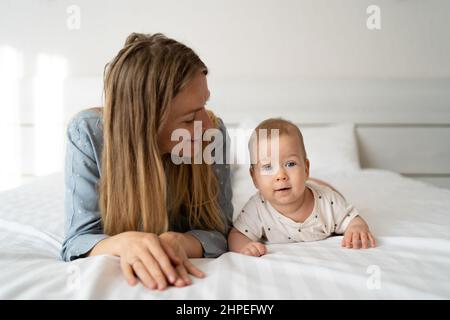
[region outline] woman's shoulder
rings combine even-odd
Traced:
[[[223,120],[221,119],[223,118],[217,117],[218,126],[217,126],[219,130],[223,132],[227,132],[227,129],[225,124]]]
[[[102,108],[89,108],[81,111],[74,115],[70,120],[67,127],[67,136],[70,147],[75,148],[82,151],[82,155],[89,157],[94,161],[99,158],[100,152],[103,146],[103,115]]]
[[[223,132],[226,132],[226,127],[223,120],[218,116],[211,110],[210,109],[206,109],[206,111],[213,123],[216,128]]]
[[[85,132],[93,133],[102,132],[103,128],[103,108],[98,107],[94,108],[87,109],[80,111],[73,116],[69,121],[68,125],[68,129],[69,133],[76,131],[80,133]]]
[[[99,107],[95,107],[93,108],[85,109],[77,113],[70,119],[69,123],[79,123],[83,121],[95,119],[93,120],[103,120],[103,108]]]

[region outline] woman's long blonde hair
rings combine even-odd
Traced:
[[[204,164],[186,164],[174,165],[169,155],[161,156],[158,146],[157,137],[165,122],[169,120],[168,108],[176,94],[200,71],[207,75],[207,68],[197,55],[189,48],[182,44],[161,34],[148,35],[133,33],[127,39],[124,46],[113,60],[105,67],[104,88],[104,142],[102,154],[102,166],[100,182],[100,207],[104,232],[110,236],[127,231],[141,231],[159,234],[168,231],[170,224],[179,226],[187,224],[191,228],[225,231],[225,222],[221,217],[218,202],[218,185],[216,177],[210,165]],[[212,113],[208,112],[214,123],[218,125],[217,120]]]

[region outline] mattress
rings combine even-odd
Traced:
[[[316,176],[329,182],[345,195],[347,199],[355,205],[369,224],[379,244],[376,248],[365,250],[340,248],[341,235],[321,241],[290,244],[268,245],[268,255],[257,258],[229,252],[215,259],[192,259],[193,263],[206,273],[205,279],[193,279],[193,284],[183,288],[170,287],[164,291],[150,291],[141,285],[130,287],[121,274],[118,257],[98,256],[81,259],[71,262],[63,262],[59,256],[63,235],[64,218],[63,203],[64,194],[63,175],[59,173],[40,178],[30,184],[0,194],[0,298],[5,299],[364,299],[450,299],[450,190],[437,188],[387,171],[375,170],[356,170],[345,172],[328,172]],[[237,213],[254,190],[244,169],[233,176],[234,205]]]

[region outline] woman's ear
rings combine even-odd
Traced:
[[[310,174],[310,164],[309,159],[305,159],[305,168],[306,178],[309,178]]]

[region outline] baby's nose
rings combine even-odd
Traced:
[[[277,174],[277,181],[284,180],[288,179],[287,178],[287,176],[284,171],[284,170],[279,170]]]

